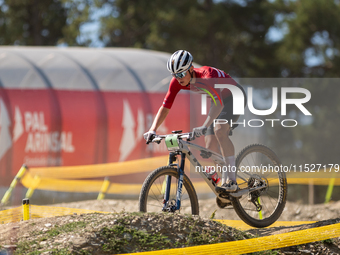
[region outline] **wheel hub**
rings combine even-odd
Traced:
[[[162,211],[165,212],[175,212],[176,210],[176,202],[173,198],[173,200],[169,200],[168,202],[165,202],[165,200],[162,202],[167,204],[163,207]]]

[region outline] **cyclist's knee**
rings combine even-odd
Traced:
[[[219,147],[219,144],[215,136],[213,135],[208,135],[210,136],[206,136],[205,142],[206,144],[206,148],[213,151],[217,152]]]
[[[229,125],[225,125],[228,127],[221,128],[217,128],[213,131],[215,131],[216,139],[220,141],[225,139],[229,139]]]

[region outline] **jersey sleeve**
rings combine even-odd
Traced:
[[[172,105],[177,94],[180,90],[179,86],[181,85],[177,84],[177,83],[176,79],[172,78],[172,80],[170,82],[169,88],[167,93],[163,101],[163,107],[170,109],[171,109]]]

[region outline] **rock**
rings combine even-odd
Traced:
[[[312,252],[308,250],[299,250],[301,252],[299,253],[303,255],[306,254],[311,254]]]
[[[123,235],[124,239],[128,240],[129,241],[133,240],[132,239],[132,238],[131,234],[127,233],[124,233]]]
[[[184,228],[183,231],[185,234],[190,234],[191,230],[188,228]]]
[[[8,249],[16,249],[17,247],[17,245],[3,245],[3,248]]]
[[[51,223],[47,223],[46,225],[45,223],[45,227],[51,227],[53,225]]]
[[[72,242],[75,247],[82,247],[85,243],[86,245],[86,239],[85,239],[81,237],[74,237],[72,240]]]
[[[185,238],[183,234],[177,234],[177,235],[180,239],[184,239]]]
[[[299,208],[295,211],[295,215],[299,215],[301,211],[301,208]]]

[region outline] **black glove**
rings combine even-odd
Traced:
[[[146,141],[147,144],[151,142],[153,138],[156,134],[156,132],[154,131],[149,131],[145,133],[144,134],[143,136]]]
[[[205,134],[207,130],[208,129],[204,126],[200,126],[202,127],[197,127],[193,129],[193,132],[195,137],[199,137],[203,135],[205,135]]]

